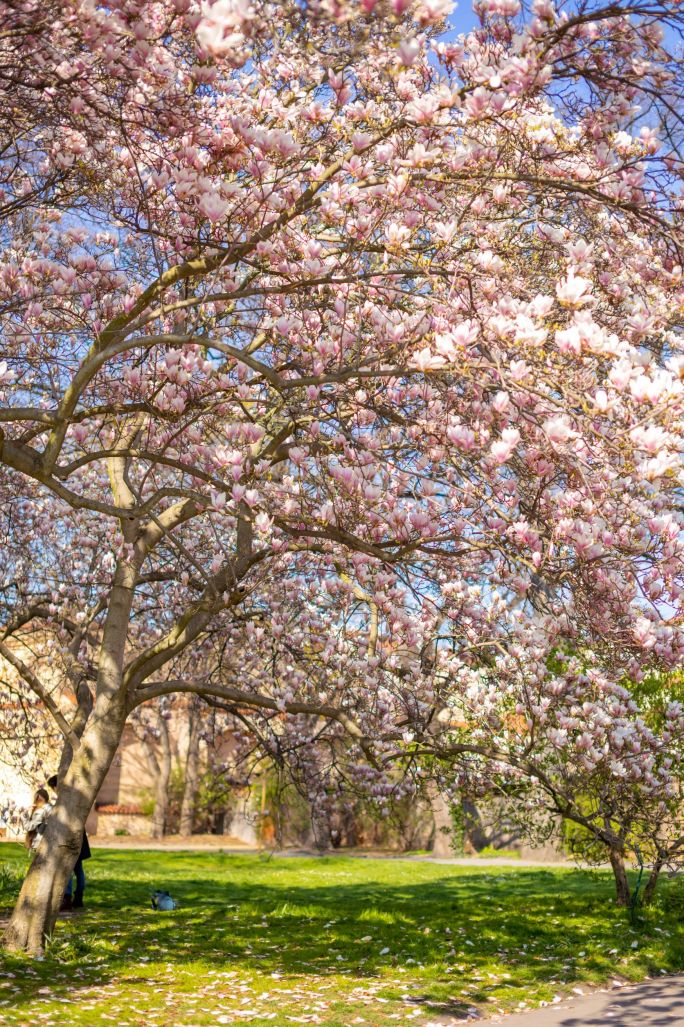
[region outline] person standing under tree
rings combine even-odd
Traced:
[[[60,911],[64,912],[82,908],[84,904],[83,900],[86,883],[86,878],[82,863],[91,857],[91,852],[87,835],[84,828],[81,849],[73,870],[69,878]],[[56,792],[58,781],[57,775],[53,775],[47,782],[49,788]],[[76,879],[76,889],[72,896],[74,875]]]
[[[49,795],[45,788],[41,788],[36,791],[27,828],[26,841],[26,846],[31,852],[35,852],[43,836],[47,817],[52,808],[52,804],[49,801]]]

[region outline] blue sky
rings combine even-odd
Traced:
[[[468,32],[475,27],[480,24],[478,18],[472,9],[472,6],[469,0],[462,0],[462,3],[457,4],[456,9],[449,19],[450,34],[458,35],[459,32]]]
[[[475,27],[479,22],[473,11],[470,0],[462,0],[457,6],[455,10],[449,19],[450,30],[454,35],[468,31]]]

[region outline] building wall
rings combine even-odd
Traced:
[[[133,837],[150,833],[151,817],[141,815],[140,805],[153,798],[156,785],[156,778],[144,745],[131,726],[126,725],[120,746],[110,766],[86,825],[89,834],[96,836],[111,836],[118,830],[128,830]],[[17,806],[26,811],[30,808],[35,789],[44,785],[47,777],[55,772],[59,759],[59,751],[47,753],[34,780],[28,780],[8,761],[9,757],[0,750],[0,810],[5,798],[12,799]],[[173,765],[182,766],[186,759],[188,740],[188,716],[181,708],[173,714],[169,722],[169,730]],[[255,838],[253,826],[242,812],[239,804],[230,826],[227,818],[224,830],[250,844]],[[233,740],[229,736],[221,743],[218,754],[219,759],[228,758],[233,748]],[[109,813],[98,815],[97,806],[121,806],[129,808],[125,814]],[[160,755],[160,744],[153,739],[150,744],[158,760]],[[17,837],[24,835],[21,826],[13,832],[8,826],[7,835]],[[118,816],[128,818],[126,824],[117,820]]]
[[[13,801],[18,806],[27,808],[32,805],[35,787],[13,768],[7,764],[0,761],[0,795]]]

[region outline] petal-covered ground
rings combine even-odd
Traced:
[[[398,860],[302,859],[177,852],[97,851],[87,865],[89,877],[85,912],[61,919],[47,955],[41,961],[10,957],[0,960],[0,1024],[202,1025],[207,1024],[321,1024],[327,1027],[453,1024],[474,1014],[489,1015],[540,1007],[614,979],[623,981],[684,968],[684,937],[680,924],[684,900],[684,881],[664,881],[658,907],[636,924],[613,905],[610,875],[563,869],[446,866]],[[27,857],[17,845],[0,847],[0,900],[8,908]],[[156,888],[166,888],[181,904],[173,913],[156,913],[149,898]]]

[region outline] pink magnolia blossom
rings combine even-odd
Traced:
[[[656,642],[655,627],[653,623],[645,618],[639,618],[634,625],[633,633],[638,645],[645,649],[652,649]]]
[[[500,439],[494,442],[490,448],[490,452],[494,460],[500,464],[505,463],[510,457],[519,443],[521,438],[520,432],[514,428],[507,428],[503,430]]]
[[[556,294],[562,306],[573,308],[577,308],[582,306],[591,300],[592,284],[590,280],[575,274],[574,270],[570,269],[565,279],[564,279],[556,285]]]
[[[211,221],[215,223],[223,219],[230,204],[216,193],[204,193],[198,201],[198,205],[203,214]]]
[[[245,41],[244,31],[255,18],[255,10],[249,0],[202,0],[200,18],[196,31],[199,43],[210,54],[221,57],[232,57],[238,54]]]
[[[433,25],[449,17],[453,12],[456,6],[455,0],[421,0],[416,10],[417,20],[424,25]]]
[[[562,415],[558,415],[545,421],[543,427],[545,433],[550,442],[555,445],[562,445],[571,439],[576,435],[566,417]]]
[[[254,522],[256,530],[261,534],[266,534],[271,530],[273,523],[272,519],[265,512],[261,512],[255,517]]]

